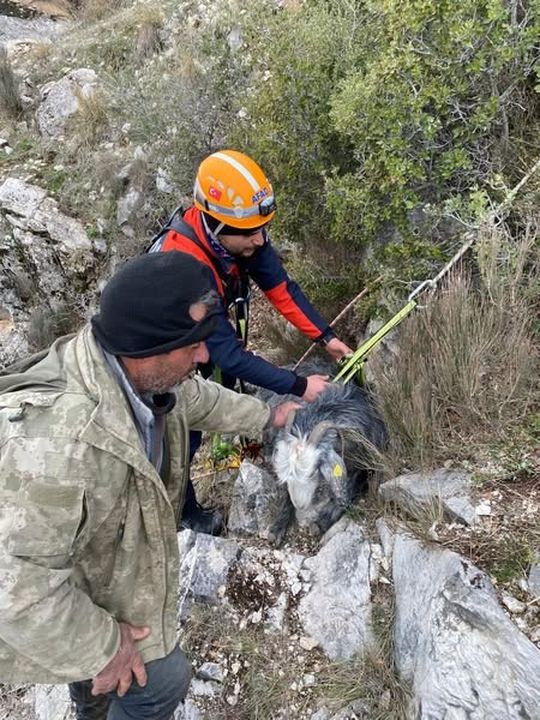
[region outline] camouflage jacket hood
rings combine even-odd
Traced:
[[[94,677],[115,654],[119,641],[118,620],[152,628],[150,636],[138,644],[146,662],[170,653],[176,641],[176,596],[179,564],[175,516],[184,495],[189,452],[188,429],[223,430],[259,435],[269,418],[268,407],[253,397],[242,396],[194,377],[181,385],[175,409],[166,417],[170,464],[165,484],[145,455],[125,396],[110,372],[88,326],[75,336],[58,340],[46,354],[41,352],[0,379],[0,675],[5,682],[63,682]]]

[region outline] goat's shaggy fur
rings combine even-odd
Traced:
[[[308,527],[317,532],[323,532],[338,519],[345,509],[355,498],[368,471],[373,469],[378,452],[384,447],[386,440],[385,427],[368,392],[352,383],[347,385],[332,384],[313,403],[304,405],[296,414],[291,425],[279,431],[276,437],[272,462],[279,481],[286,484],[300,525]]]

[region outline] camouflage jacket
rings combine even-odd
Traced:
[[[179,565],[175,515],[185,492],[189,452],[188,429],[223,430],[259,435],[269,418],[269,408],[257,399],[236,394],[217,385],[196,378],[185,381],[177,392],[177,405],[167,417],[170,469],[165,484],[144,453],[126,398],[110,372],[88,326],[74,337],[61,339],[26,366],[25,372],[0,377],[0,676],[3,682],[64,682],[94,677],[114,655],[119,643],[118,620],[152,628],[150,636],[138,645],[146,662],[171,652],[176,641],[176,600]]]

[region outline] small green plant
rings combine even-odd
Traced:
[[[66,174],[64,170],[59,170],[54,168],[48,178],[47,185],[48,190],[51,195],[56,195],[61,189],[66,179]]]
[[[533,559],[534,553],[524,539],[519,538],[506,537],[506,543],[502,544],[498,553],[496,553],[489,569],[492,575],[501,583],[509,583],[513,580],[526,576],[527,571]]]

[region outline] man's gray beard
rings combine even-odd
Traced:
[[[149,389],[144,390],[144,394],[164,394],[168,392],[174,392],[179,389],[181,385],[188,379],[193,377],[196,373],[196,368],[195,368],[182,378],[174,384],[165,386],[161,383],[161,378],[154,381],[151,377],[148,381],[150,385]]]

